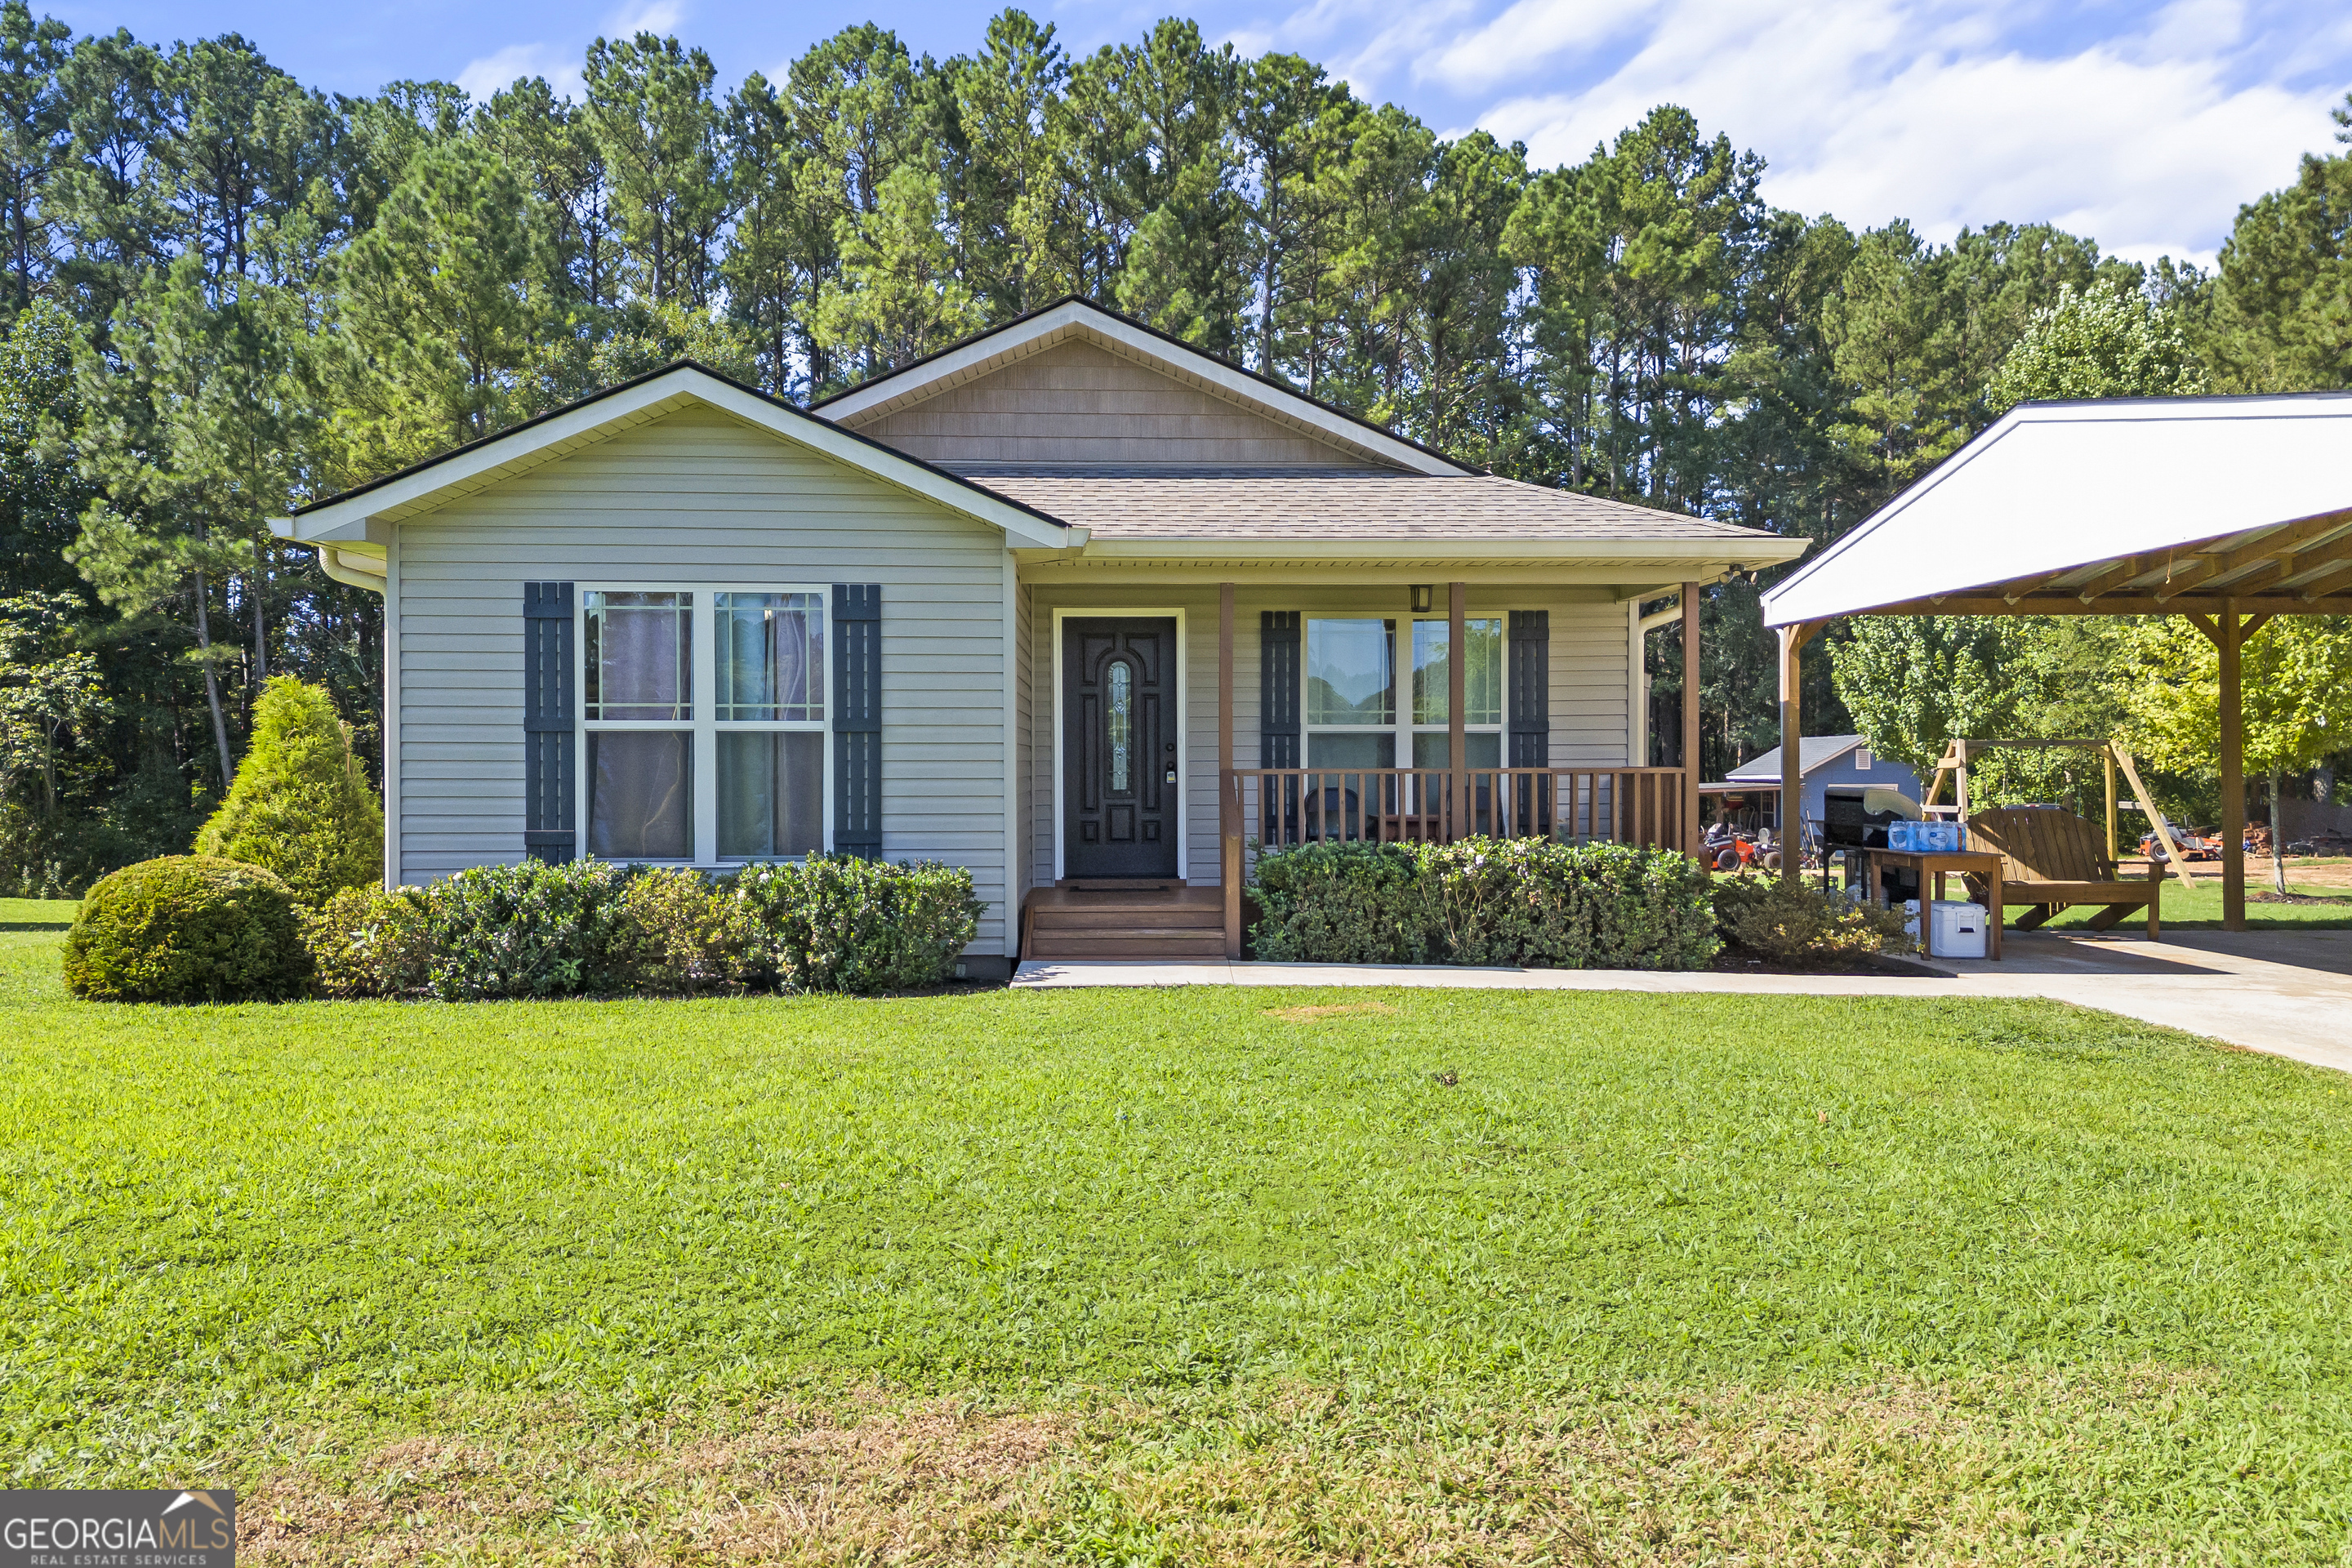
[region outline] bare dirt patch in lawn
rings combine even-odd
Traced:
[[[1357,1004],[1303,1005],[1276,1009],[1264,1009],[1265,1016],[1286,1022],[1309,1022],[1327,1018],[1369,1015],[1396,1015],[1400,1009],[1383,1003],[1369,1002]]]
[[[1542,1403],[1423,1404],[1303,1388],[1010,1412],[940,1400],[892,1405],[877,1397],[831,1410],[782,1404],[595,1432],[569,1420],[499,1436],[420,1436],[387,1445],[349,1468],[287,1468],[266,1479],[244,1512],[247,1560],[272,1564],[463,1561],[636,1563],[1012,1563],[1109,1561],[1217,1564],[1430,1563],[2163,1562],[2187,1557],[2182,1521],[2149,1516],[2150,1495],[2084,1459],[2147,1443],[2201,1416],[2213,1380],[2158,1366],[1798,1391],[1632,1389]]]

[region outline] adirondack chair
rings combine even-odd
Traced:
[[[2092,904],[2105,906],[2087,922],[2092,930],[2105,931],[2135,909],[2145,908],[2147,938],[2158,941],[2163,861],[2152,861],[2146,880],[2122,880],[2117,865],[2105,858],[2102,833],[2094,823],[2053,807],[2008,807],[1987,810],[1968,818],[1969,847],[2000,852],[2004,860],[2003,903],[2036,906],[2016,923],[2019,930],[2036,928],[2068,906]],[[1969,879],[1972,896],[1981,899],[1985,891],[1980,879]]]

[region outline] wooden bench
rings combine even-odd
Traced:
[[[2146,880],[2122,880],[2117,865],[2105,858],[2101,831],[2095,825],[2071,813],[2050,807],[2007,807],[1985,811],[1968,818],[1969,847],[1999,852],[2004,858],[2003,903],[2036,906],[2017,922],[2019,930],[2033,930],[2070,905],[2105,905],[2087,923],[2093,931],[2105,931],[2136,909],[2145,908],[2147,938],[2159,941],[2159,912],[2163,864],[2151,861]],[[1978,879],[1970,879],[1971,895],[1981,899],[1985,892]]]

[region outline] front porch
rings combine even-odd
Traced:
[[[1056,601],[1041,654],[1063,649],[1065,630],[1088,616],[1122,617],[1100,627],[1104,660],[1129,660],[1138,698],[1134,731],[1092,736],[1076,704],[1106,710],[1120,700],[1108,680],[1072,685],[1071,713],[1060,700],[1070,659],[1055,663],[1054,769],[1047,778],[1054,863],[1023,901],[1017,952],[1022,958],[1240,958],[1248,918],[1243,900],[1256,854],[1312,842],[1451,842],[1480,835],[1692,849],[1698,840],[1698,795],[1689,769],[1636,764],[1649,742],[1638,672],[1643,634],[1678,619],[1688,647],[1696,647],[1700,583],[1684,583],[1678,608],[1643,618],[1638,604],[1675,592],[1674,584],[1619,597],[1616,621],[1626,654],[1601,724],[1622,724],[1607,748],[1626,763],[1572,761],[1598,728],[1584,700],[1583,654],[1563,657],[1560,678],[1542,647],[1528,660],[1510,650],[1507,701],[1475,700],[1469,659],[1447,659],[1434,675],[1443,709],[1416,734],[1407,708],[1393,745],[1421,766],[1328,765],[1312,713],[1300,701],[1309,679],[1297,613],[1281,665],[1274,629],[1237,648],[1236,584],[1216,584],[1214,709],[1186,698],[1181,658],[1164,687],[1149,638],[1150,608]],[[1465,647],[1474,615],[1498,628],[1535,590],[1513,589],[1454,583],[1403,592],[1323,587],[1297,592],[1325,614],[1392,616],[1410,631],[1413,611],[1447,648]],[[1112,840],[1166,843],[1165,861],[1141,876],[1098,868],[1080,851]],[[1208,663],[1206,604],[1195,601],[1188,629],[1181,604],[1163,613],[1176,646],[1191,645],[1192,669]],[[1214,721],[1215,768],[1195,768],[1208,727],[1157,729],[1142,696]],[[1168,752],[1167,799],[1138,793],[1134,827],[1116,815],[1117,784],[1150,792],[1162,769],[1130,766],[1116,745],[1150,758]],[[1696,708],[1685,712],[1680,754],[1697,755]],[[1261,585],[1252,619],[1276,625]],[[1246,674],[1257,703],[1238,701],[1236,687]],[[1104,772],[1088,793],[1084,771]]]

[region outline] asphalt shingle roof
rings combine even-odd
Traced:
[[[1658,541],[1754,538],[1757,531],[1498,478],[1257,470],[1176,475],[1162,471],[1044,472],[959,466],[956,471],[971,481],[1107,540],[1528,540]]]

